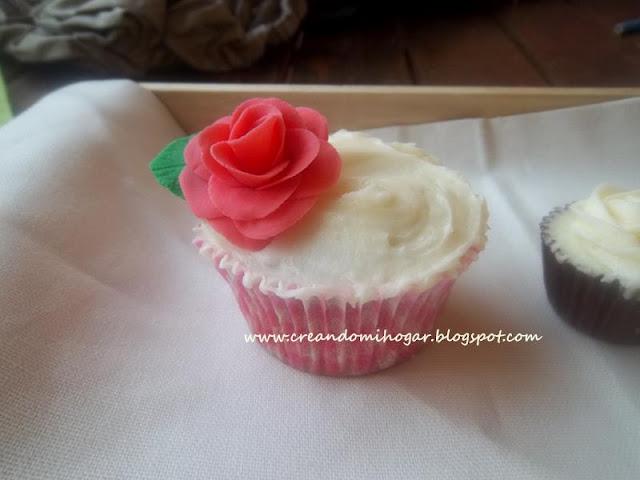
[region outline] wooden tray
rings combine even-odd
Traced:
[[[294,104],[311,106],[323,112],[328,118],[332,129],[346,128],[353,129],[363,129],[398,124],[424,123],[441,120],[475,117],[490,117],[554,109],[621,99],[640,95],[640,88],[583,88],[475,87],[385,86],[344,86],[257,84],[197,84],[175,83],[145,83],[141,85],[154,93],[165,105],[186,132],[198,131],[214,119],[231,111],[235,105],[250,96],[278,96]]]

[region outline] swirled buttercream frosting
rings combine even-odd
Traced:
[[[618,280],[624,289],[627,296],[640,292],[640,190],[625,191],[610,185],[599,185],[587,199],[576,201],[553,217],[547,227],[547,233],[552,241],[552,248],[557,258],[562,261],[568,260],[583,272],[596,276],[602,276],[604,281]]]
[[[473,192],[461,175],[441,165],[432,157],[412,144],[386,143],[379,139],[360,133],[341,130],[331,135],[329,140],[342,158],[342,172],[336,185],[324,193],[315,207],[300,223],[275,239],[262,250],[250,252],[233,245],[204,222],[198,229],[208,244],[217,245],[227,256],[226,263],[246,270],[245,282],[260,282],[261,289],[273,291],[283,296],[311,296],[319,292],[352,296],[360,301],[375,297],[390,297],[408,288],[428,288],[447,276],[455,277],[467,258],[484,247],[487,225],[487,212],[484,200]]]

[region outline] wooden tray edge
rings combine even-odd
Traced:
[[[523,87],[423,86],[308,85],[274,84],[219,84],[153,83],[148,82],[140,84],[159,98],[186,131],[193,132],[202,128],[214,119],[231,111],[236,104],[251,96],[278,96],[298,105],[308,105],[320,110],[328,117],[332,130],[340,128],[360,129],[399,124],[424,123],[435,121],[464,118],[501,116],[585,105],[640,96],[640,88],[601,88]]]

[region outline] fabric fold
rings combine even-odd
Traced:
[[[139,75],[156,68],[183,63],[200,70],[221,72],[250,65],[262,55],[267,47],[286,41],[294,34],[306,12],[306,0],[176,0],[172,1],[102,0],[50,0],[46,2],[30,0],[0,3],[0,50],[19,61],[36,62],[73,61],[96,70],[131,75]]]

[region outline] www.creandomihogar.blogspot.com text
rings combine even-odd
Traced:
[[[423,333],[414,332],[400,333],[390,333],[385,330],[377,329],[375,333],[362,333],[350,332],[346,329],[339,333],[314,333],[310,332],[302,333],[253,333],[244,335],[245,343],[281,343],[324,342],[328,341],[337,342],[378,342],[383,343],[390,342],[401,343],[406,346],[416,343],[458,343],[463,346],[478,346],[482,343],[536,343],[542,341],[543,336],[536,333],[505,332],[501,329],[496,332],[453,332],[449,329],[445,330],[436,329],[435,332]]]

